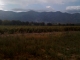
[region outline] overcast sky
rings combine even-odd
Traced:
[[[19,11],[17,12],[22,11],[34,10],[41,11],[61,11],[74,12],[80,12],[80,0],[0,0],[0,10],[11,11]]]

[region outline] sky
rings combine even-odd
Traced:
[[[47,11],[47,12],[51,11],[55,12],[53,11],[59,11],[66,12],[77,13],[75,12],[79,13],[80,11],[80,0],[0,0],[0,10],[9,11],[21,12],[25,12],[30,10],[41,11]]]

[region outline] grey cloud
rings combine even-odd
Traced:
[[[80,13],[80,6],[70,6],[66,7],[66,12],[71,13]]]
[[[15,8],[13,9],[12,10],[12,11],[19,12],[24,12],[29,11],[29,9],[25,9],[19,8]]]
[[[52,8],[48,8],[42,9],[25,9],[19,8],[15,8],[13,9],[12,10],[12,11],[17,12],[26,12],[32,10],[39,12],[43,12],[43,11],[47,12],[51,12],[51,11],[53,12],[56,11]]]
[[[18,10],[25,11],[24,7],[25,8],[27,8],[25,7],[31,4],[66,4],[64,3],[79,1],[77,0],[0,0],[0,9],[4,9],[3,10],[8,7],[7,6],[7,5],[12,4],[13,4],[17,5],[21,7],[22,8]],[[15,7],[14,6],[14,8],[15,8]]]
[[[6,4],[13,4],[26,5],[31,4],[44,3],[52,3],[57,4],[61,4],[69,2],[73,2],[77,0],[0,0],[1,3]]]

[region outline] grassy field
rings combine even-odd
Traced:
[[[0,30],[2,29],[2,31],[5,31],[3,35],[2,33],[0,36],[0,60],[80,60],[80,31],[64,31],[59,28],[65,28],[65,26],[61,27],[63,26],[58,26],[54,28],[57,28],[62,31],[54,31],[52,30],[52,32],[48,31],[44,33],[45,32],[40,33],[36,32],[37,33],[32,32],[34,33],[21,32],[23,33],[17,32],[12,33],[14,34],[6,33],[11,31],[7,31],[10,29],[16,29],[23,28],[23,27],[19,26],[21,27],[15,27],[7,26],[9,27],[3,26],[4,27],[0,26],[1,27]],[[46,28],[39,26],[41,27],[27,27],[29,30],[29,28],[31,29],[33,28],[39,30],[42,28],[46,30],[47,28],[49,29],[54,29],[53,27],[55,26],[49,27],[44,27]],[[80,28],[79,25],[77,29],[79,29]],[[26,27],[24,27],[24,29],[26,29]],[[68,28],[70,27],[69,25]],[[71,27],[74,28],[76,27]],[[7,30],[3,30],[6,29],[7,29]]]
[[[57,32],[70,31],[80,31],[80,26],[0,26],[0,34],[9,34],[22,33],[22,34],[25,33],[42,33],[53,32]]]

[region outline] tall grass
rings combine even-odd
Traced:
[[[80,31],[80,26],[0,26],[0,34],[9,34],[22,33],[43,33],[50,32],[54,32],[67,31]]]
[[[0,36],[0,60],[72,60],[70,59],[80,60],[80,32],[55,32],[51,33],[35,33],[19,34],[10,34],[6,35],[8,34],[4,35],[6,34]]]

